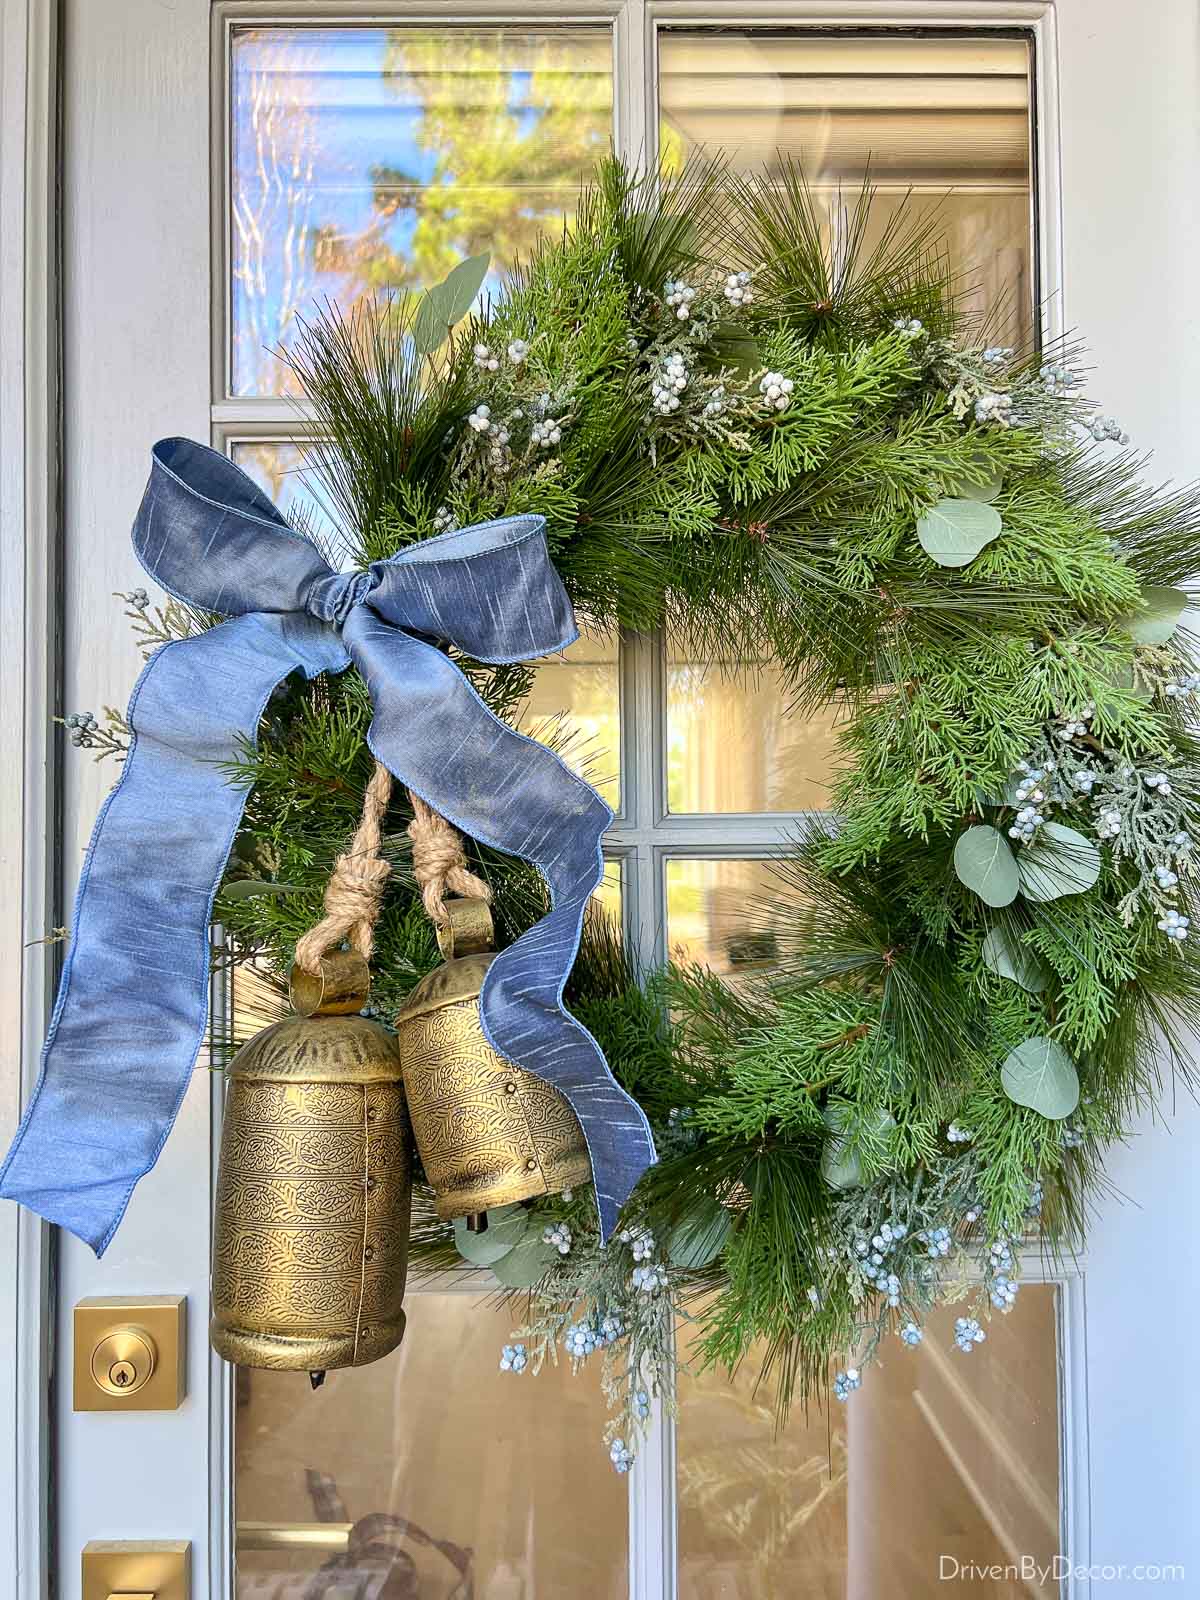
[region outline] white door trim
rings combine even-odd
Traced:
[[[37,942],[60,919],[56,841],[59,745],[50,718],[57,706],[60,676],[59,533],[59,349],[57,207],[58,36],[55,0],[0,0],[0,328],[0,502],[5,507],[3,557],[0,568],[0,741],[9,758],[0,765],[0,814],[5,818],[6,846],[0,853],[0,1024],[8,1065],[0,1084],[0,1141],[7,1146],[36,1075],[58,964],[58,946]],[[26,1209],[5,1204],[0,1215],[0,1433],[6,1445],[0,1463],[0,1600],[41,1600],[49,1585],[50,1390],[53,1382],[52,1245],[49,1228]]]

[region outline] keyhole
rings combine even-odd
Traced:
[[[135,1370],[129,1362],[116,1362],[110,1369],[109,1377],[111,1382],[116,1386],[123,1388],[130,1385],[134,1380],[136,1376]]]

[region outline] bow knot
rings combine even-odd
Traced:
[[[497,719],[434,639],[445,639],[476,661],[511,664],[562,650],[578,636],[569,601],[549,558],[541,516],[511,516],[421,541],[363,572],[335,573],[240,469],[209,447],[176,438],[159,442],[133,533],[135,552],[150,575],[170,594],[230,619],[197,636],[167,643],[148,661],[129,704],[131,744],[120,780],[97,820],[80,883],[67,955],[38,1085],[0,1174],[0,1191],[75,1232],[101,1254],[113,1235],[137,1181],[154,1164],[178,1110],[207,1025],[211,911],[247,798],[225,775],[255,736],[267,699],[292,672],[338,674],[353,664],[365,681],[373,709],[369,749],[412,793],[466,835],[538,866],[549,888],[550,913],[493,960],[480,995],[481,1024],[492,1048],[561,1091],[579,1119],[591,1155],[602,1239],[655,1151],[646,1118],[612,1078],[596,1040],[562,1007],[562,990],[576,954],[586,903],[602,878],[601,837],[613,815],[600,797],[549,750]],[[349,874],[350,911],[371,914],[387,868]]]
[[[373,587],[373,580],[369,572],[353,571],[344,573],[330,573],[316,579],[305,598],[305,608],[313,616],[328,623],[343,627],[351,611],[364,599]]]

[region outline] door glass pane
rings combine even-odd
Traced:
[[[332,1373],[314,1394],[305,1374],[238,1369],[236,1416],[237,1600],[460,1600],[471,1594],[505,1600],[572,1595],[622,1600],[627,1593],[627,1482],[615,1474],[599,1442],[607,1415],[597,1372],[572,1375],[567,1362],[546,1368],[537,1379],[498,1371],[499,1352],[513,1325],[508,1313],[469,1293],[409,1292],[407,1333],[399,1351],[364,1369]]]
[[[1057,1583],[1036,1580],[1059,1552],[1059,1444],[1056,1289],[1031,1283],[1020,1292],[1020,1315],[991,1317],[985,1344],[966,1357],[953,1346],[953,1324],[961,1306],[943,1306],[927,1320],[924,1343],[912,1350],[890,1339],[881,1359],[863,1370],[862,1387],[843,1405],[795,1412],[781,1433],[772,1432],[772,1384],[756,1387],[757,1362],[752,1352],[732,1382],[721,1370],[680,1377],[678,1455],[678,1600],[756,1600],[762,1596],[804,1596],[806,1600],[926,1600],[944,1587],[992,1600],[1058,1594]],[[1033,1578],[1019,1569],[1023,1557],[1035,1564]]]
[[[364,294],[436,283],[462,256],[491,251],[493,291],[501,272],[571,211],[581,178],[608,147],[612,124],[611,33],[605,28],[540,31],[523,28],[240,27],[232,34],[230,159],[231,390],[235,395],[275,394],[288,390],[288,370],[270,352],[294,337],[295,320],[326,295],[347,312]]]
[[[666,861],[666,931],[669,958],[678,962],[703,964],[718,974],[734,979],[768,971],[777,964],[787,944],[787,932],[772,903],[781,897],[782,888],[775,865],[769,860],[679,858]]]
[[[789,710],[790,697],[779,670],[771,664],[751,665],[736,673],[693,661],[684,645],[667,645],[667,807],[671,813],[783,812],[826,809],[838,759],[836,737],[840,722],[840,709],[833,705],[810,717],[798,716]]]
[[[1036,290],[1031,264],[1029,44],[1022,38],[987,36],[824,35],[799,29],[784,32],[754,29],[738,32],[667,30],[659,35],[660,139],[663,155],[672,162],[701,147],[725,152],[736,169],[749,173],[770,173],[783,153],[798,159],[832,211],[839,183],[853,190],[868,167],[881,192],[873,217],[874,237],[908,189],[937,206],[954,268],[968,271],[967,303],[977,309],[1002,307],[1013,316],[1004,331],[1010,344],[1030,335]]]
[[[550,743],[571,768],[589,781],[615,811],[620,809],[620,703],[617,641],[614,637],[588,636],[581,638],[559,655],[540,659],[530,693],[520,709],[520,728],[530,736]]]

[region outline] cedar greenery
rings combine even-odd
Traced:
[[[572,1321],[606,1327],[615,1437],[634,1436],[642,1386],[661,1384],[671,1360],[671,1306],[692,1322],[694,1356],[732,1368],[751,1357],[775,1383],[780,1407],[826,1386],[831,1359],[862,1360],[942,1291],[938,1240],[982,1262],[982,1300],[1008,1309],[1016,1243],[1033,1230],[1050,1252],[1072,1248],[1104,1177],[1104,1152],[1171,1071],[1191,1078],[1183,1039],[1200,1021],[1200,968],[1192,941],[1163,934],[1195,901],[1189,827],[1200,803],[1200,752],[1186,712],[1191,659],[1160,586],[1184,583],[1200,564],[1200,493],[1146,491],[1138,458],[1088,439],[1113,428],[1079,397],[1075,351],[987,349],[948,270],[936,218],[904,206],[877,230],[869,184],[849,203],[835,256],[820,205],[795,165],[776,183],[731,177],[714,161],[653,182],[609,161],[583,196],[572,228],[533,249],[492,306],[423,360],[401,301],[315,315],[284,355],[317,413],[310,454],[363,564],[443,528],[524,510],[543,514],[555,562],[587,627],[672,628],[711,660],[776,659],[799,717],[836,699],[845,711],[832,824],[811,828],[780,856],[777,891],[757,912],[777,971],[734,990],[702,970],[639,973],[600,918],[590,920],[567,998],[652,1119],[663,1157],[632,1197],[626,1232],[601,1252],[587,1195],[538,1201],[534,1224],[568,1223],[574,1242],[523,1300],[535,1362],[554,1352]],[[254,786],[219,905],[235,956],[287,970],[295,937],[317,916],[326,872],[354,825],[370,768],[365,687],[352,673],[283,688],[232,779]],[[993,828],[1021,866],[1055,860],[1045,832],[1010,843],[1030,766],[1087,865],[1099,861],[1093,887],[991,907],[957,876],[954,847],[967,827]],[[375,1011],[386,1019],[438,956],[410,874],[403,791],[389,811],[386,850],[395,870],[377,937]],[[1054,1118],[1008,1098],[1000,1066],[1034,1036],[1061,1044],[1083,1086],[1076,1110]],[[923,512],[968,501],[994,506],[1002,531],[961,566],[931,560],[915,534]],[[473,863],[492,883],[508,940],[533,923],[545,906],[537,874],[476,844]],[[530,669],[463,665],[496,712],[515,717]],[[443,1266],[457,1259],[451,1232],[422,1200],[413,1243],[418,1260]],[[633,1287],[631,1247],[648,1230],[671,1292]],[[672,360],[687,373],[677,408],[659,390]],[[532,420],[561,424],[554,449],[536,445]],[[666,299],[681,280],[695,290],[686,319]],[[781,407],[765,395],[771,374],[791,381]],[[695,1248],[696,1218],[713,1227],[714,1250]],[[1164,603],[1170,617],[1150,638],[1142,624]],[[725,292],[739,268],[754,294]]]

